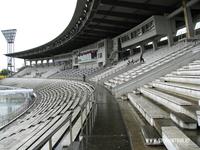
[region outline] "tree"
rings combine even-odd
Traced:
[[[4,76],[8,76],[10,73],[10,71],[6,69],[2,69],[0,73],[0,75]]]

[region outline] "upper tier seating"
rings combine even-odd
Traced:
[[[15,123],[5,131],[0,131],[0,149],[23,149],[21,150],[30,149],[48,149],[49,145],[48,141],[50,136],[52,136],[51,141],[52,146],[54,149],[59,142],[62,147],[70,145],[69,118],[72,114],[72,140],[74,141],[77,137],[88,114],[92,108],[92,102],[86,100],[91,100],[93,93],[94,89],[91,85],[84,83],[80,82],[63,80],[43,79],[34,79],[12,78],[8,79],[2,80],[0,84],[7,85],[14,85],[20,87],[24,87],[33,88],[37,96],[36,98],[35,105],[32,110],[23,118],[19,118]],[[81,112],[81,105],[87,104],[83,108]],[[63,135],[66,138],[63,142]]]
[[[104,82],[105,87],[114,88],[121,85],[121,84],[125,84],[131,80],[133,80],[139,76],[144,74],[160,66],[186,54],[190,52],[191,52],[191,48],[194,46],[191,44],[181,45],[177,44],[179,45],[173,47],[166,50],[159,50],[149,54],[150,55],[145,56],[144,54],[145,63],[141,63],[143,64],[137,66],[134,68],[120,74],[115,76],[112,78]]]

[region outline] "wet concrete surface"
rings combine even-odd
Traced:
[[[86,134],[86,132],[84,133],[82,143],[81,149],[84,150],[131,150],[131,148],[128,136],[124,122],[120,112],[120,109],[116,100],[108,90],[103,87],[99,86],[96,86],[96,93],[97,111],[96,118],[93,129],[92,130],[90,134]]]
[[[186,136],[187,136],[195,143],[200,147],[200,129],[198,126],[198,129],[194,130],[190,130],[182,129],[182,130]]]
[[[118,100],[119,105],[124,119],[129,132],[130,138],[132,145],[133,149],[136,150],[166,150],[166,149],[163,145],[157,146],[150,146],[146,145],[141,131],[141,127],[148,124],[147,122],[137,110],[134,106],[131,105],[128,101],[124,101],[120,99],[121,100]]]

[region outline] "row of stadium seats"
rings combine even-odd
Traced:
[[[174,46],[170,47],[164,47],[156,51],[152,50],[148,50],[144,52],[145,64],[140,64],[139,60],[138,60],[140,55],[139,53],[129,58],[129,60],[119,62],[117,65],[112,65],[114,66],[109,67],[109,69],[104,69],[104,71],[99,71],[99,68],[95,68],[75,69],[71,69],[63,70],[64,66],[63,65],[51,66],[44,66],[46,65],[40,66],[42,65],[38,66],[27,67],[13,76],[13,77],[32,78],[47,78],[68,79],[82,79],[83,75],[89,76],[91,81],[95,81],[96,82],[106,78],[107,81],[104,82],[105,85],[113,88],[121,84],[125,83],[134,78],[139,74],[140,75],[142,70],[146,71],[149,67],[146,65],[150,65],[151,69],[151,65],[155,65],[152,63],[164,57],[170,57],[169,55],[177,52],[178,50],[183,49],[190,46],[191,45],[186,42],[183,43],[179,43]],[[133,65],[127,65],[128,61],[130,61],[133,60],[139,65],[135,65],[138,67],[133,66]],[[130,66],[132,66],[133,69],[130,70]],[[158,65],[159,61],[155,63]],[[112,78],[108,79],[110,75]],[[137,74],[133,74],[134,71]],[[122,73],[123,72],[121,70],[126,71]],[[94,76],[92,75],[95,74]]]
[[[62,71],[63,66],[61,65],[57,65],[59,66],[38,66],[26,67],[21,71],[14,75],[13,77],[31,78],[46,78],[60,71],[61,69]]]
[[[183,42],[181,42],[171,47],[163,47],[155,51],[154,50],[150,50],[144,51],[144,52],[143,56],[145,60],[145,64],[144,64],[137,68],[139,69],[141,67],[142,67],[147,64],[153,63],[155,61],[160,59],[161,58],[171,54],[172,53],[174,53],[191,45],[191,43]],[[120,62],[119,63],[108,70],[99,74],[92,78],[90,79],[93,81],[97,82],[113,74],[117,74],[115,76],[118,78],[122,74],[118,74],[116,73],[123,69],[127,67],[128,61],[131,61],[132,59],[138,63],[140,62],[136,60],[140,59],[138,58],[140,57],[140,53],[129,58],[128,60]],[[113,84],[114,87],[115,82],[113,82],[112,83],[112,79],[111,81],[104,82],[110,85],[109,83]],[[124,80],[122,79],[123,80],[118,82],[120,83],[124,81],[126,78],[125,76]],[[130,72],[125,72],[124,76],[125,75]],[[114,81],[116,79],[113,80]]]
[[[50,78],[65,79],[79,79],[79,80],[83,78],[83,73],[85,76],[89,76],[98,71],[98,68],[87,68],[83,69],[73,69],[65,70],[51,76]]]
[[[145,123],[150,125],[155,128],[150,130],[148,125],[141,128],[147,145],[158,145],[164,143],[167,149],[200,149],[198,140],[200,137],[198,133],[199,131],[198,126],[200,126],[200,108],[199,104],[200,92],[200,80],[199,76],[200,68],[200,60],[196,60],[171,73],[166,75],[143,86],[138,88],[131,93],[127,95],[130,102],[138,111],[148,123]],[[157,131],[160,135],[156,134]],[[155,132],[155,134],[150,133]],[[151,134],[151,136],[146,134]],[[162,142],[159,140],[162,139]],[[156,135],[154,137],[152,135]]]
[[[191,52],[192,45],[187,45],[185,46],[180,48],[172,51],[173,52],[167,51],[157,51],[155,52],[151,55],[147,56],[145,60],[146,60],[145,63],[142,64],[128,71],[116,76],[109,80],[104,82],[104,85],[111,88],[114,88],[121,85],[121,84],[125,84],[131,80],[133,80],[137,78],[137,77],[150,71],[169,62],[178,58],[190,52]]]
[[[87,118],[87,116],[91,110],[93,102],[88,100],[92,100],[94,89],[91,85],[85,83],[73,81],[44,79],[29,79],[29,80],[21,78],[12,78],[8,79],[5,79],[2,84],[21,86],[27,87],[31,84],[37,84],[34,86],[37,97],[36,100],[36,105],[31,112],[24,117],[25,118],[18,119],[16,123],[5,131],[1,131],[0,138],[0,149],[38,149],[40,148],[45,149],[49,149],[49,137],[52,147],[55,148],[58,144],[62,147],[66,147],[70,145],[72,141],[70,139],[74,141],[81,130],[83,124]],[[71,116],[72,128],[72,138],[70,135],[70,118]],[[66,139],[62,140],[63,136]]]
[[[200,96],[200,80],[198,76],[200,75],[200,60],[196,60],[188,65],[161,78],[136,89],[133,93],[128,93],[127,97],[128,97],[131,103],[137,111],[146,121],[146,125],[141,128],[147,145],[159,145],[163,143],[169,149],[176,147],[180,149],[189,149],[188,145],[193,147],[195,149],[199,149],[197,145],[199,137],[198,132],[198,127],[200,124],[200,108],[198,104]],[[52,134],[51,143],[55,149],[59,141],[59,146],[69,146],[70,142],[69,122],[65,122],[72,112],[72,120],[74,127],[73,140],[77,137],[82,125],[81,120],[85,119],[91,108],[89,105],[84,111],[85,116],[81,119],[80,116],[81,111],[79,106],[83,104],[87,100],[87,95],[93,91],[91,87],[80,82],[61,80],[58,79],[83,79],[83,74],[89,76],[98,72],[98,68],[90,69],[74,69],[64,70],[50,76],[49,78],[57,78],[48,80],[38,79],[24,79],[16,78],[14,82],[11,78],[9,82],[12,86],[29,87],[37,88],[37,99],[36,104],[39,104],[26,117],[22,119],[14,126],[10,128],[7,132],[0,134],[0,149],[10,145],[6,143],[12,143],[14,149],[18,148],[22,149],[31,148],[42,148],[37,146],[42,145],[44,149],[48,148],[47,138]],[[139,63],[128,71],[127,61],[121,62],[109,69],[106,69],[91,79],[92,81],[101,82],[102,78],[105,86],[111,89],[117,88],[137,79],[145,74],[149,74],[150,70],[152,72],[175,60],[179,60],[190,53],[197,50],[199,51],[199,45],[193,45],[193,43],[181,43],[169,48],[165,48],[155,51],[147,51],[144,55],[145,63]],[[172,141],[173,139],[184,140],[190,143],[180,145],[178,141]],[[30,70],[31,74],[35,70]],[[127,70],[123,72],[125,67]],[[61,124],[63,126],[58,129]],[[61,140],[64,136],[65,140]],[[1,81],[6,83],[6,80]]]

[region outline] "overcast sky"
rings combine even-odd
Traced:
[[[57,36],[66,28],[70,21],[73,15],[75,8],[77,0],[0,0],[0,30],[13,29],[17,29],[17,32],[15,40],[15,52],[20,51],[26,50],[31,48],[36,47],[48,42],[53,39]],[[0,31],[0,71],[2,68],[6,68],[7,64],[7,60],[4,55],[7,51],[7,46],[6,41],[2,33]],[[22,66],[23,62],[22,60],[16,60],[16,67],[18,68]]]

